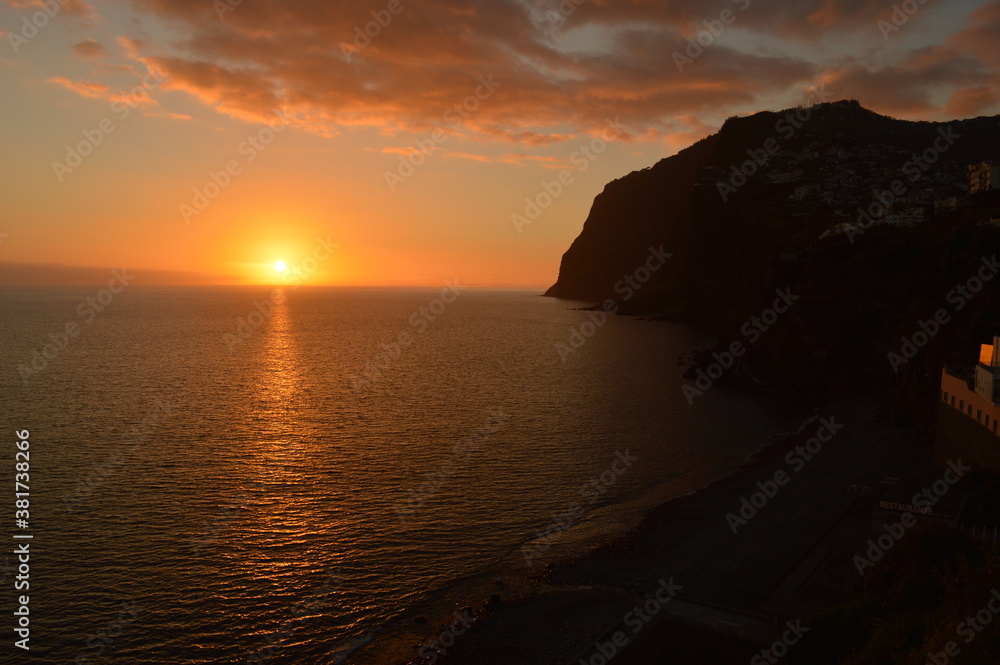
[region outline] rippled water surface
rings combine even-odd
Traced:
[[[707,342],[695,331],[678,325],[613,317],[564,360],[556,346],[590,318],[574,304],[524,292],[466,291],[448,306],[436,302],[441,290],[301,289],[280,297],[267,317],[255,315],[268,289],[128,289],[92,317],[77,307],[96,291],[81,288],[0,291],[0,378],[8,443],[2,476],[12,486],[14,430],[31,430],[31,660],[40,663],[245,663],[254,652],[267,663],[397,663],[414,654],[411,646],[422,638],[415,616],[435,617],[482,601],[498,579],[527,571],[521,548],[537,553],[535,563],[577,552],[635,523],[649,505],[703,486],[728,472],[776,433],[795,427],[795,414],[754,398],[715,388],[690,407],[680,391],[679,356]],[[51,345],[44,369],[25,378],[19,369],[69,324],[81,330],[63,350]],[[538,539],[559,513],[582,501],[586,511],[552,541]],[[11,589],[13,556],[4,553],[3,588]],[[626,468],[613,462],[626,448],[636,461]],[[15,599],[10,590],[1,597],[8,618]]]

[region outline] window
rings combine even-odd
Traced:
[[[977,409],[977,421],[981,421],[982,419],[982,411],[981,409]]]
[[[992,428],[994,433],[997,433],[998,422],[995,418],[993,424]]]
[[[942,396],[942,400],[947,403],[948,399],[948,394],[944,391],[942,390],[941,392]]]
[[[959,409],[960,411],[964,411],[964,400],[959,400]]]
[[[990,416],[988,414],[985,416],[984,425],[988,428],[989,428],[990,422]]]
[[[968,406],[968,414],[971,418],[973,407],[971,403],[970,403]]]
[[[955,405],[955,400],[956,400],[955,396],[951,396],[950,399],[950,404],[953,408]]]

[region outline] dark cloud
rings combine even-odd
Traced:
[[[694,118],[718,118],[771,105],[767,101],[823,81],[838,98],[855,98],[880,112],[906,116],[928,115],[948,111],[990,108],[999,60],[1000,1],[981,8],[969,19],[968,28],[945,43],[873,62],[842,52],[829,62],[812,62],[786,54],[803,51],[793,45],[824,37],[829,44],[848,34],[873,50],[887,48],[875,24],[893,11],[883,1],[865,0],[732,0],[710,7],[694,0],[584,0],[578,5],[575,0],[379,0],[361,5],[343,0],[304,0],[293,3],[246,0],[232,7],[223,0],[134,0],[135,5],[176,29],[179,38],[172,45],[132,43],[132,57],[171,76],[164,88],[186,91],[222,113],[254,121],[271,120],[277,112],[289,114],[299,126],[332,136],[357,125],[375,126],[389,136],[402,131],[426,131],[443,125],[470,138],[538,146],[600,131],[608,118],[619,117],[643,138],[695,135],[704,128]],[[739,35],[724,34],[679,66],[676,52],[685,50],[686,39],[705,29],[728,7]],[[745,45],[747,36],[773,45],[764,54]],[[594,36],[593,47],[581,42],[583,34]],[[496,82],[486,92],[482,81]]]
[[[101,43],[93,39],[88,38],[83,41],[78,43],[72,47],[72,52],[76,55],[83,58],[91,59],[103,57],[108,55],[107,51]]]
[[[171,75],[169,87],[186,90],[225,113],[250,119],[270,117],[280,109],[331,135],[348,125],[377,125],[387,132],[428,129],[440,125],[448,113],[482,91],[483,76],[500,84],[463,119],[462,130],[472,136],[536,145],[600,130],[608,117],[627,116],[634,124],[670,128],[666,118],[753,103],[763,95],[805,82],[817,68],[782,56],[747,55],[716,43],[686,71],[679,72],[673,55],[682,33],[676,24],[695,3],[681,3],[665,14],[661,4],[631,2],[610,4],[592,0],[578,7],[572,4],[529,5],[513,1],[389,3],[362,8],[347,2],[304,2],[288,5],[246,1],[221,15],[208,3],[191,0],[140,0],[139,5],[183,27],[190,35],[177,46],[187,55],[160,55],[148,48],[144,56]],[[581,23],[606,29],[616,48],[608,52],[576,53],[560,48],[559,34]]]

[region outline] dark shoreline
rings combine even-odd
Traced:
[[[523,665],[576,662],[579,657],[655,585],[657,571],[678,550],[700,547],[715,555],[734,546],[754,549],[723,529],[726,510],[762,473],[779,466],[785,453],[813,437],[821,417],[849,423],[852,431],[842,443],[847,450],[836,455],[849,461],[829,459],[830,473],[843,476],[846,467],[853,463],[858,451],[875,448],[867,445],[869,438],[887,438],[889,450],[904,446],[913,454],[914,431],[887,423],[879,403],[871,399],[858,399],[832,405],[803,423],[799,431],[781,436],[752,454],[738,470],[692,493],[669,500],[649,510],[636,527],[578,556],[545,565],[527,578],[534,582],[525,592],[495,598],[479,613],[475,626],[435,662],[446,665],[518,663]],[[664,626],[641,636],[636,640],[647,649],[652,641],[679,624],[659,620]],[[826,530],[826,526],[803,536],[799,548],[806,552]],[[820,468],[818,485],[826,492],[840,480]],[[762,592],[758,598],[752,593],[734,603],[750,608],[764,600]],[[887,464],[885,455],[874,454],[868,465],[877,469]],[[746,561],[727,562],[727,573],[740,570]],[[766,530],[774,527],[763,516],[754,526]],[[910,463],[926,463],[928,456],[920,454],[910,456]],[[721,589],[705,588],[709,600]],[[678,531],[691,537],[679,540],[674,537]],[[702,570],[694,578],[708,579]],[[733,641],[737,652],[744,647]],[[803,479],[807,491],[813,485]]]

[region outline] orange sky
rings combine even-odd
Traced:
[[[1000,2],[926,3],[911,16],[893,15],[892,4],[870,0],[748,0],[655,2],[639,0],[335,1],[135,0],[131,2],[0,0],[0,57],[3,214],[0,220],[0,262],[128,268],[137,272],[172,271],[216,275],[240,284],[278,281],[273,263],[282,259],[315,284],[436,285],[452,277],[474,286],[546,287],[555,281],[561,255],[579,232],[592,202],[606,183],[667,156],[716,130],[727,116],[796,105],[819,85],[835,99],[855,98],[876,111],[905,118],[944,119],[998,113]],[[319,247],[337,247],[306,270]],[[552,203],[531,215],[528,201],[547,203]],[[701,38],[701,53],[686,40]]]

